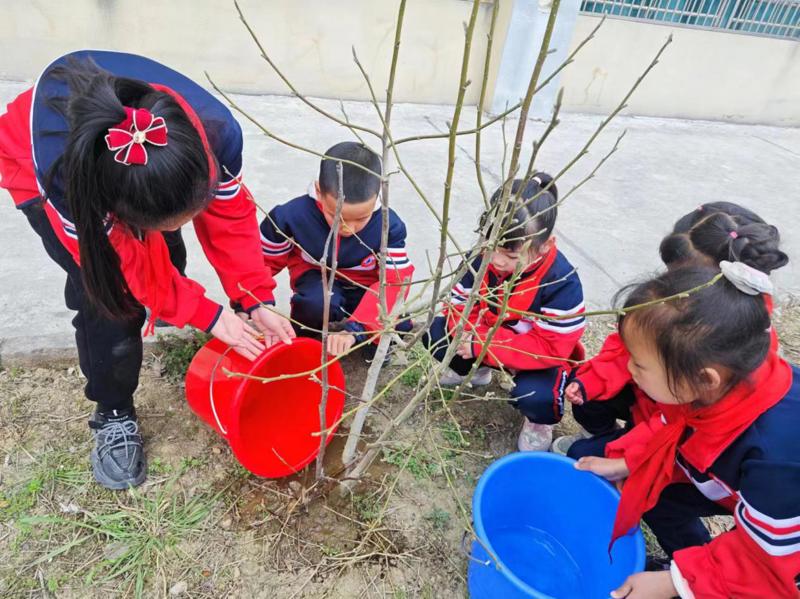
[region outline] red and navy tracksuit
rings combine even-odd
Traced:
[[[50,168],[64,152],[69,126],[65,116],[51,107],[50,100],[68,96],[66,83],[52,76],[53,67],[66,64],[67,58],[89,59],[112,74],[145,81],[172,96],[187,114],[203,140],[209,162],[218,174],[218,184],[208,207],[194,219],[194,227],[203,249],[219,276],[228,297],[249,309],[261,302],[272,303],[274,283],[261,259],[255,206],[241,182],[242,132],[229,110],[203,88],[182,75],[148,58],[118,52],[78,51],[53,61],[38,78],[34,87],[15,99],[0,118],[0,186],[7,189],[43,242],[46,252],[68,273],[65,294],[67,307],[78,312],[74,320],[81,367],[87,378],[86,395],[104,410],[131,408],[142,358],[141,330],[145,319],[145,309],[128,322],[102,318],[91,308],[82,283],[76,230],[65,200],[61,176],[49,177]],[[169,255],[150,253],[140,234],[109,215],[107,235],[120,260],[120,266],[131,293],[144,307],[158,303],[158,318],[179,327],[189,324],[201,330],[211,330],[223,308],[206,296],[203,287],[182,275],[186,255],[178,234],[165,234]]]
[[[583,455],[593,455],[607,443],[621,436],[636,424],[647,420],[654,414],[660,412],[659,405],[634,384],[628,368],[629,354],[618,332],[614,332],[607,337],[600,351],[596,356],[574,369],[569,382],[578,382],[585,400],[582,405],[572,405],[573,418],[586,430],[594,436],[590,439],[580,439],[570,449],[568,455],[577,459]],[[625,424],[623,428],[618,428],[617,420],[622,420]]]
[[[673,560],[672,573],[681,597],[720,599],[729,597],[766,598],[798,598],[797,580],[800,575],[800,436],[796,433],[800,419],[800,369],[791,367],[792,381],[788,391],[780,401],[765,411],[748,427],[732,441],[704,472],[697,470],[677,449],[676,466],[690,482],[674,482],[663,489],[657,504],[642,517],[654,532],[663,548]],[[670,410],[666,408],[609,445],[605,453],[609,457],[623,457],[629,465],[638,459],[639,451],[658,430],[670,421]],[[733,514],[736,526],[712,539],[699,518],[716,514]],[[763,384],[755,392],[769,393]]]
[[[296,326],[299,334],[314,336],[322,329],[323,307],[323,294],[320,264],[331,229],[323,213],[312,186],[307,194],[275,207],[261,223],[261,245],[264,262],[273,275],[288,267],[293,295],[291,299],[291,317],[302,325]],[[337,237],[337,269],[330,302],[330,323],[340,323],[344,329],[353,333],[359,341],[365,340],[367,333],[384,329],[379,320],[379,261],[382,217],[379,203],[370,219],[356,235]],[[398,299],[406,297],[414,270],[406,252],[406,227],[398,215],[390,208],[388,245],[386,255],[386,293],[387,309],[390,314]],[[396,325],[396,330],[410,330],[410,322],[404,321]],[[327,267],[332,266],[333,250],[328,247]]]
[[[515,386],[511,393],[514,405],[531,421],[542,424],[556,424],[563,415],[563,393],[569,370],[569,359],[583,359],[583,349],[579,341],[585,327],[583,292],[581,282],[574,268],[559,250],[553,249],[553,256],[535,263],[520,275],[510,293],[509,307],[513,304],[519,307],[516,313],[510,313],[496,330],[483,361],[486,366],[505,369],[513,373]],[[472,333],[473,358],[468,360],[455,355],[449,366],[458,374],[467,374],[483,348],[499,312],[496,301],[486,302],[486,294],[495,297],[508,277],[497,272],[491,264],[487,268],[483,281],[476,284],[475,277],[481,266],[482,256],[471,261],[471,267],[454,288],[443,315],[435,318],[424,342],[437,360],[442,360],[469,295],[477,286],[480,297],[467,317],[465,330]],[[558,320],[548,320],[546,316],[557,316]]]
[[[635,384],[628,369],[629,353],[617,331],[606,338],[599,353],[573,370],[569,381],[578,383],[585,401],[582,405],[572,405],[573,417],[593,438],[577,440],[567,454],[576,459],[584,455],[597,455],[607,443],[619,437],[636,425],[648,420],[662,408]],[[773,327],[771,331],[771,351],[777,351],[779,341]],[[770,315],[773,310],[773,297],[764,293],[764,300]],[[621,429],[617,427],[617,420],[622,420],[626,425]],[[683,475],[677,471],[677,478]]]

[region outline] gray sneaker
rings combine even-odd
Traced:
[[[567,435],[561,436],[553,440],[550,450],[553,453],[566,456],[570,448],[576,441],[586,439],[592,437],[589,433],[582,429],[578,434]]]
[[[143,448],[143,440],[140,433],[135,411],[114,411],[103,413],[96,411],[89,425],[93,431],[95,439],[95,446],[90,455],[94,477],[99,484],[109,489],[119,490],[137,486],[146,480],[147,466]]]
[[[488,367],[478,367],[469,383],[472,387],[485,386],[490,384],[492,379],[492,370]],[[466,375],[460,375],[448,367],[443,372],[439,379],[440,386],[456,386],[460,384],[466,379]]]
[[[582,437],[575,435],[567,435],[556,438],[552,443],[550,449],[551,452],[559,455],[566,456],[573,443]]]

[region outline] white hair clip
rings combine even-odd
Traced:
[[[758,295],[764,293],[773,294],[774,287],[768,275],[741,262],[732,262],[724,260],[720,262],[720,268],[725,278],[735,286],[738,290],[750,295]]]

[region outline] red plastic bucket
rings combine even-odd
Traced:
[[[277,478],[293,474],[307,466],[318,455],[320,438],[319,407],[322,395],[321,372],[262,383],[252,379],[226,376],[223,370],[270,378],[314,371],[321,366],[321,345],[319,341],[299,337],[290,345],[280,343],[273,345],[252,362],[244,358],[220,341],[212,338],[194,357],[187,371],[185,388],[188,403],[196,414],[228,441],[234,454],[242,465],[257,476]],[[328,429],[341,417],[344,404],[345,379],[340,363],[336,362],[328,366],[329,389],[326,410],[326,420]],[[327,442],[333,438],[329,433]]]

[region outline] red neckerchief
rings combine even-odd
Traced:
[[[629,476],[624,484],[613,530],[609,551],[615,541],[639,523],[643,514],[657,504],[660,493],[671,481],[677,450],[692,466],[704,473],[729,445],[738,438],[758,417],[785,397],[792,383],[792,367],[771,350],[765,361],[747,380],[742,382],[717,403],[706,407],[670,406],[668,423],[653,436],[645,448],[646,457]],[[693,434],[678,447],[688,427],[694,430]]]
[[[145,231],[144,236],[144,245],[147,252],[148,262],[146,276],[146,290],[150,311],[150,318],[144,331],[144,337],[154,334],[155,324],[163,307],[164,300],[170,292],[170,282],[173,266],[169,257],[169,252],[161,231]],[[217,165],[209,144],[202,122],[187,101],[173,90],[165,86],[157,84],[149,84],[155,89],[171,96],[183,110],[200,137],[208,161],[209,173],[209,181],[217,182]]]
[[[519,320],[525,312],[530,310],[533,300],[540,290],[542,281],[554,262],[557,254],[556,246],[554,242],[549,251],[526,271],[526,277],[518,281],[512,290],[503,320]],[[490,291],[488,281],[491,272],[497,275],[497,273],[490,264],[481,282],[479,295],[480,309],[485,323],[491,327],[497,322],[498,315],[490,310],[487,298],[492,294],[496,303],[502,306],[504,302],[503,289],[501,284]]]

